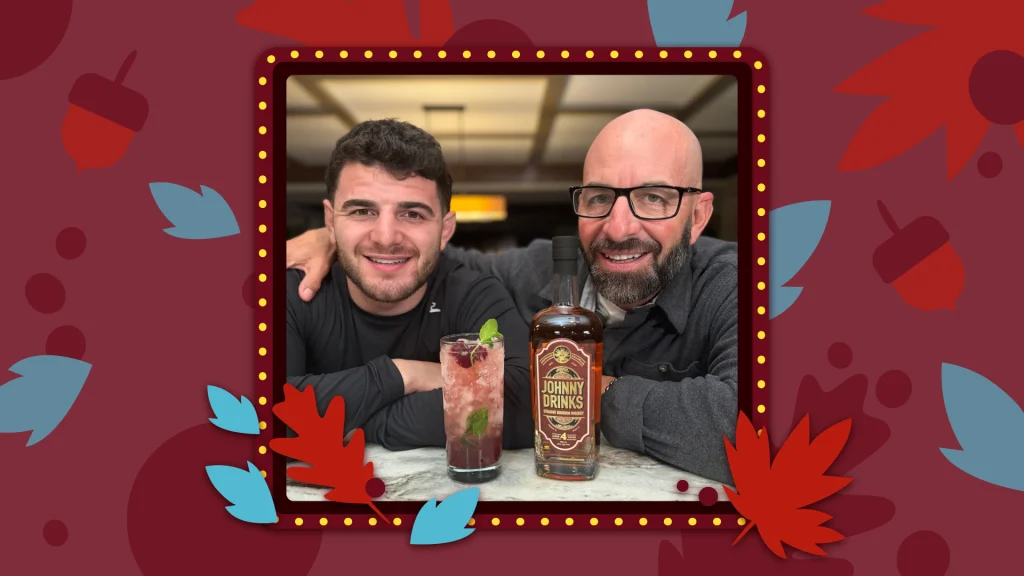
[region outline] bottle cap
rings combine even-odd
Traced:
[[[576,262],[578,257],[579,243],[577,236],[555,236],[552,242],[553,259],[556,261],[567,261]]]

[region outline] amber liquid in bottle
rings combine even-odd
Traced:
[[[531,400],[534,423],[536,473],[542,477],[563,480],[591,480],[597,475],[600,435],[600,385],[602,373],[603,331],[601,322],[597,315],[579,306],[577,283],[576,239],[571,237],[574,242],[571,261],[565,242],[555,245],[555,267],[552,305],[536,314],[531,324],[530,345]]]

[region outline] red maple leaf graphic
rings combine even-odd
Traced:
[[[888,161],[904,153],[944,126],[947,152],[947,177],[951,179],[960,172],[976,151],[992,122],[991,93],[1005,89],[1006,77],[1020,77],[1020,69],[971,74],[980,58],[999,50],[1024,54],[1024,34],[1020,30],[1020,22],[1024,20],[1024,2],[1000,0],[890,0],[864,10],[869,15],[894,22],[935,27],[914,37],[879,57],[839,85],[835,91],[851,94],[889,96],[863,123],[851,141],[840,163],[839,171],[863,170]],[[1011,94],[1009,103],[1003,95],[997,115],[1014,117],[1016,135],[1024,146],[1024,102],[1013,103]]]
[[[823,556],[827,554],[817,545],[842,540],[843,535],[821,524],[833,518],[827,514],[805,507],[820,501],[844,488],[852,479],[824,474],[840,454],[849,436],[851,420],[847,419],[825,430],[811,442],[809,438],[809,417],[805,416],[791,433],[776,455],[774,462],[770,462],[770,446],[768,431],[763,429],[759,436],[746,416],[741,410],[737,425],[736,448],[725,438],[727,456],[738,494],[725,486],[725,491],[735,507],[749,522],[734,542],[738,542],[755,525],[768,548],[781,558],[786,558],[782,542],[804,552]]]
[[[441,46],[455,32],[449,0],[420,0],[420,33],[418,39],[414,39],[406,18],[405,4],[403,0],[255,0],[253,4],[241,10],[235,18],[244,27],[285,37],[308,46],[389,46],[394,47],[420,45]]]
[[[366,490],[366,484],[373,476],[373,462],[363,464],[365,444],[364,433],[360,428],[355,430],[347,446],[343,442],[345,409],[344,400],[340,395],[332,399],[323,418],[319,415],[313,386],[307,386],[301,393],[292,385],[286,384],[284,388],[285,401],[274,405],[273,413],[296,433],[298,437],[270,439],[269,447],[276,453],[308,463],[310,467],[291,466],[287,470],[287,476],[299,482],[334,488],[325,494],[325,498],[336,502],[368,504],[381,518],[390,523],[378,510]]]

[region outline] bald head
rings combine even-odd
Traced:
[[[702,155],[699,142],[695,135],[684,123],[669,115],[649,109],[640,109],[623,114],[607,124],[593,141],[584,163],[584,181],[624,187],[659,181],[677,186],[702,187]],[[617,182],[608,182],[608,178],[614,178]]]
[[[664,192],[664,186],[702,189],[702,156],[699,142],[691,130],[676,118],[652,110],[640,109],[620,116],[608,123],[595,139],[586,156],[583,173],[584,187],[641,188],[644,192],[630,196],[647,214],[646,218],[634,211],[627,198],[616,198],[604,217],[580,217],[578,223],[579,235],[591,275],[599,294],[622,308],[627,309],[647,302],[665,288],[690,261],[690,245],[699,237],[712,212],[712,194],[708,192],[691,193],[680,197]],[[651,206],[666,211],[676,210],[674,215],[651,219]],[[680,203],[674,206],[668,198],[678,198]],[[607,204],[594,204],[601,209],[607,208]],[[596,203],[599,196],[592,196],[590,201]]]

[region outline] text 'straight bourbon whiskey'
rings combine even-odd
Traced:
[[[600,397],[599,392],[602,370],[603,332],[600,320],[593,312],[580,307],[577,282],[578,240],[573,235],[553,238],[554,271],[552,305],[535,316],[531,328],[530,347],[532,404],[535,435],[534,442],[537,474],[543,477],[565,480],[588,480],[596,477],[599,446]]]

